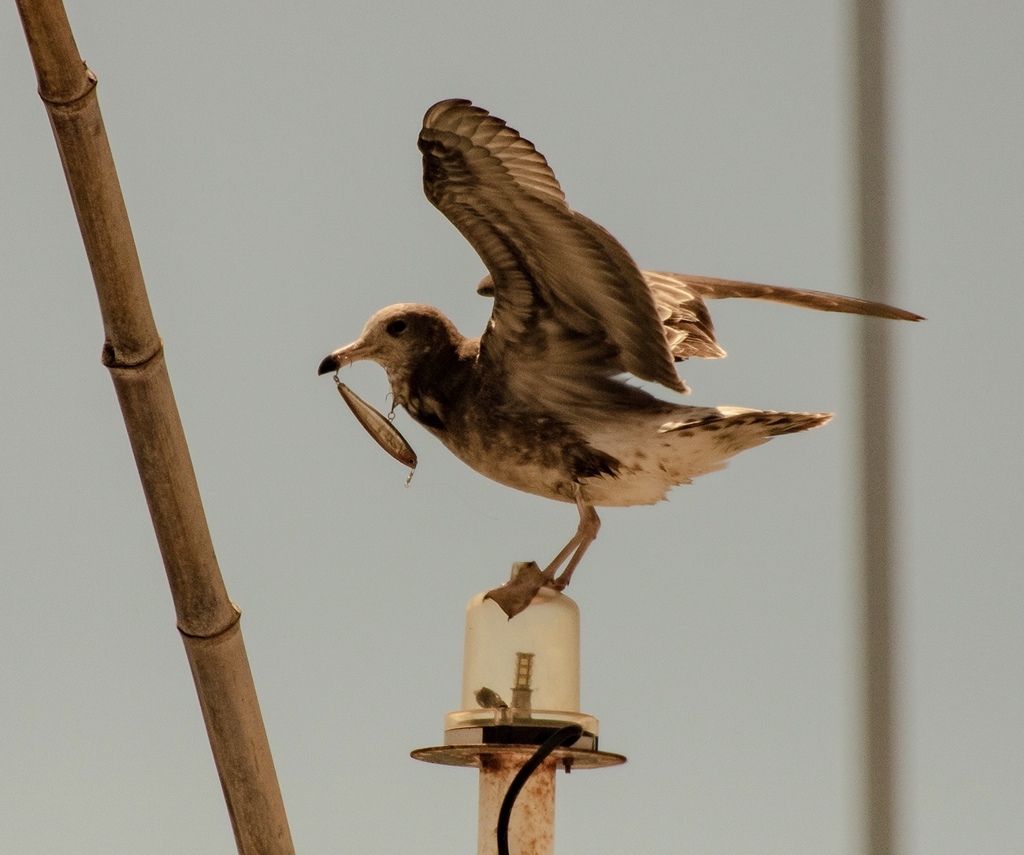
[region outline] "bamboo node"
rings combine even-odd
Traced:
[[[50,95],[42,91],[40,86],[39,97],[44,103],[52,107],[61,108],[72,107],[90,95],[96,88],[98,84],[98,77],[87,65],[83,59],[82,65],[85,70],[84,80],[85,84],[81,91],[69,97],[62,97]]]
[[[239,629],[242,612],[240,607],[236,603],[231,602],[227,623],[220,627],[200,634],[195,632],[191,632],[184,628],[180,620],[177,625],[178,632],[183,638],[208,642],[218,640]]]
[[[104,342],[101,354],[101,363],[110,370],[121,369],[134,369],[142,367],[162,355],[163,351],[163,341],[159,339],[156,346],[150,353],[145,353],[133,359],[121,358],[114,344],[109,341]]]

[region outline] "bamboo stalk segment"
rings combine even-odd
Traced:
[[[135,364],[150,358],[159,348],[160,344],[145,288],[130,225],[100,111],[96,91],[96,78],[80,58],[61,2],[53,0],[17,0],[37,72],[40,96],[46,105],[99,296],[106,337],[106,349],[114,354],[117,364]]]
[[[230,602],[216,558],[184,434],[177,410],[162,350],[158,349],[148,361],[132,366],[108,365],[128,430],[129,437],[167,573],[180,631],[190,637],[212,636],[223,632],[238,620],[237,611]]]
[[[240,625],[237,621],[219,636],[204,638],[183,636],[198,695],[239,852],[243,855],[294,855],[294,849],[281,798],[276,773],[264,730],[256,693],[243,642]]]
[[[238,608],[229,600],[216,558],[145,286],[130,225],[99,108],[95,77],[82,62],[61,0],[16,0],[38,77],[40,95],[46,105],[92,271],[104,325],[103,360],[114,383],[167,574],[176,613],[239,850],[242,855],[293,855],[294,849],[240,629]]]

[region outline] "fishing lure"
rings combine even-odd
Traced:
[[[417,465],[417,455],[407,441],[389,419],[361,398],[335,375],[335,380],[339,393],[359,422],[375,441],[396,460],[411,468],[407,485]]]

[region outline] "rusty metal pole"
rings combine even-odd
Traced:
[[[39,82],[39,92],[48,112],[93,275],[104,325],[103,364],[109,369],[121,407],[171,589],[179,629],[187,653],[239,851],[243,855],[293,855],[294,850],[240,629],[239,611],[229,599],[217,562],[163,355],[163,347],[153,319],[130,226],[98,104],[95,76],[81,60],[61,0],[16,0]]]
[[[550,758],[532,773],[516,799],[509,822],[508,841],[510,855],[554,855],[555,781],[556,761]],[[478,843],[478,855],[498,855],[496,831],[500,809],[513,779],[533,752],[525,751],[518,753],[482,755],[480,761]]]
[[[888,325],[865,318],[861,323],[860,360],[861,411],[861,536],[863,684],[864,803],[867,855],[894,855],[896,848],[896,767],[894,642],[896,633],[893,598],[896,568],[893,408],[890,331]],[[885,0],[855,0],[853,33],[855,72],[857,266],[862,298],[890,303],[889,117],[887,83],[887,14]]]

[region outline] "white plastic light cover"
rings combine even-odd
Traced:
[[[597,720],[579,712],[580,658],[578,606],[568,596],[544,587],[525,610],[510,620],[496,603],[479,594],[468,603],[466,613],[461,709],[445,716],[446,735],[455,729],[497,725],[557,727],[569,723],[577,723],[596,736]]]

